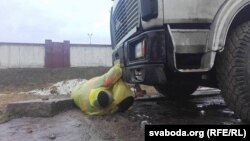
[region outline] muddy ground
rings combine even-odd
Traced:
[[[104,140],[119,140],[123,141],[132,140],[137,141],[144,140],[144,125],[151,124],[192,124],[208,124],[225,125],[246,124],[236,117],[232,111],[228,109],[220,95],[218,90],[210,89],[202,89],[195,92],[195,93],[189,100],[178,102],[172,100],[168,98],[155,95],[147,96],[136,100],[132,109],[124,113],[118,113],[106,116],[88,116],[84,114],[79,110],[75,109],[61,113],[51,118],[33,118],[27,117],[15,119],[0,124],[0,141],[14,141],[18,140],[33,141],[53,140],[64,141],[89,140],[93,141]],[[40,98],[40,96],[35,96],[32,98]],[[20,101],[23,98],[19,98]]]

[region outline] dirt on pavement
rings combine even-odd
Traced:
[[[174,101],[166,97],[159,96],[146,96],[146,98],[138,98],[135,102],[132,109],[124,113],[117,113],[105,116],[87,116],[78,109],[70,110],[49,118],[36,118],[26,117],[15,119],[11,119],[10,121],[0,124],[0,141],[13,141],[21,139],[27,141],[42,141],[53,140],[64,141],[73,140],[71,141],[80,140],[88,140],[92,141],[107,140],[118,140],[125,141],[129,140],[140,141],[144,140],[144,125],[164,124],[169,125],[169,124],[180,125],[208,124],[219,125],[231,125],[248,124],[243,122],[229,109],[227,107],[218,90],[210,89],[200,89],[193,94],[191,98],[180,102]],[[29,94],[28,96],[22,95],[22,96],[12,94],[17,98],[16,100],[22,100],[27,98],[31,98]],[[5,97],[8,99],[15,100],[11,95]],[[40,98],[40,96],[36,96],[33,98]]]

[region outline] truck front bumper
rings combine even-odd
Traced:
[[[164,29],[159,30],[154,30],[146,32],[135,37],[130,39],[123,44],[123,47],[118,48],[113,54],[113,61],[116,62],[115,60],[119,60],[123,67],[123,78],[126,82],[131,83],[139,83],[149,85],[163,84],[166,83],[166,75],[167,55],[166,37],[165,35],[166,33]],[[138,47],[143,45],[143,47],[138,49]],[[138,54],[140,55],[138,58]]]
[[[148,85],[165,84],[167,80],[166,81],[165,69],[165,65],[163,64],[140,64],[142,65],[138,65],[127,67],[126,66],[123,70],[123,80],[124,80],[129,83],[138,83]]]
[[[212,51],[207,50],[206,46],[206,42],[209,34],[209,30],[205,29],[171,29],[169,25],[165,25],[163,29],[153,30],[147,31],[133,37],[124,42],[122,46],[116,48],[113,54],[113,61],[115,62],[119,61],[123,67],[123,79],[130,83],[138,83],[151,85],[155,85],[162,84],[166,83],[166,77],[170,78],[172,73],[170,72],[189,73],[204,73],[212,69],[212,59],[217,53]]]

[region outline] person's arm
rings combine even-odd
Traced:
[[[101,80],[103,81],[101,85],[103,87],[110,87],[112,86],[121,78],[122,74],[122,69],[120,68],[120,64],[117,64],[111,68],[108,72],[101,76]]]

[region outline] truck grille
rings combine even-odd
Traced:
[[[125,37],[127,33],[135,27],[138,27],[139,23],[139,0],[119,0],[118,4],[117,4],[116,8],[112,14],[111,21],[111,31],[112,41],[113,47],[117,45],[119,41],[121,41],[123,37]]]

